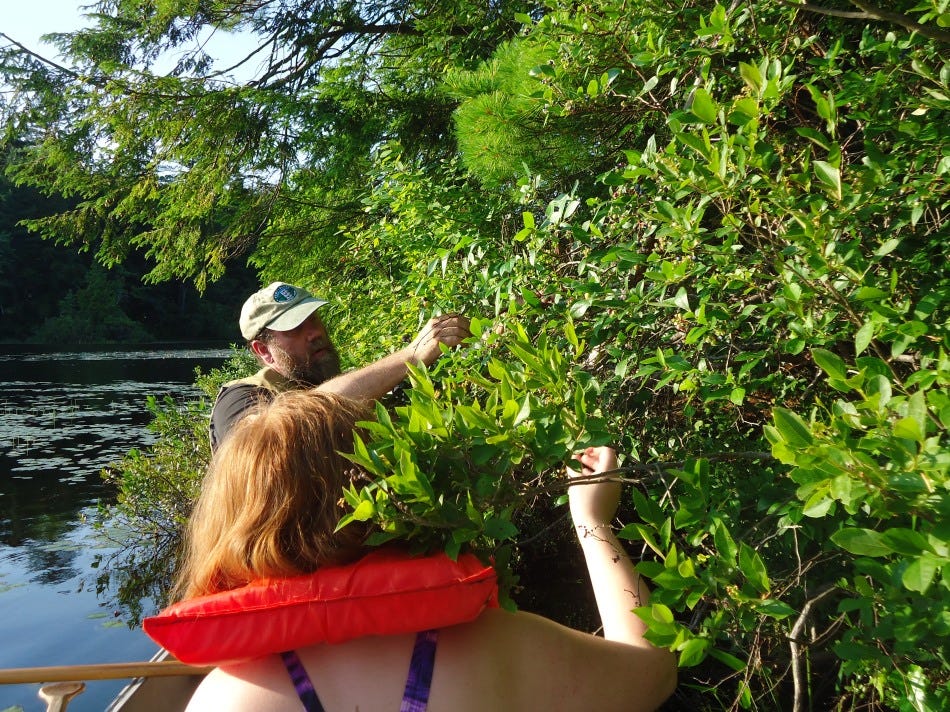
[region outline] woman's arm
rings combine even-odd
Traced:
[[[631,610],[649,604],[650,591],[646,583],[640,576],[614,532],[612,523],[620,502],[621,486],[619,481],[586,482],[579,481],[569,486],[569,497],[572,520],[586,563],[603,627],[605,639],[641,648],[647,656],[638,662],[639,673],[644,675],[641,701],[647,702],[652,698],[662,700],[676,687],[676,659],[670,651],[655,647],[643,637],[647,625]],[[617,468],[616,452],[609,447],[589,448],[575,456],[581,465],[581,472],[568,468],[568,476],[574,479],[608,471]]]
[[[586,562],[603,627],[605,638],[633,645],[651,645],[642,638],[646,626],[640,618],[631,613],[632,609],[647,605],[650,593],[613,531],[612,522],[620,501],[621,485],[619,481],[587,482],[579,481],[569,487],[570,508],[575,530]],[[581,472],[568,468],[568,475],[572,480],[617,468],[616,452],[606,447],[588,449],[575,456],[582,466]]]

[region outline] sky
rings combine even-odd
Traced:
[[[64,32],[76,29],[86,24],[79,7],[83,0],[0,0],[0,31],[39,54],[50,53],[53,48],[40,42],[40,35],[52,32]]]
[[[91,0],[0,0],[0,31],[40,55],[53,60],[61,59],[53,46],[40,40],[41,36],[48,33],[73,31],[91,23],[81,8]],[[228,66],[247,55],[251,46],[249,40],[238,35],[217,32],[205,48],[209,54],[221,60],[220,66]],[[156,67],[156,71],[161,71],[161,67]]]

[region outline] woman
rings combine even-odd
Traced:
[[[296,649],[296,656],[271,655],[214,669],[205,679],[189,703],[187,711],[212,710],[294,712],[309,710],[377,712],[462,712],[492,710],[654,710],[672,693],[676,678],[675,660],[668,651],[655,648],[643,638],[644,624],[630,609],[647,604],[649,591],[615,537],[611,524],[620,500],[619,482],[572,485],[569,491],[571,516],[587,566],[603,626],[603,638],[579,631],[530,613],[488,608],[473,621],[443,628],[432,634],[375,635],[333,645],[321,644]],[[299,391],[284,393],[241,422],[215,456],[190,524],[178,590],[185,598],[238,588],[257,578],[294,576],[360,558],[365,531],[353,526],[334,532],[342,511],[339,495],[355,468],[338,453],[350,451],[355,423],[368,415],[359,404],[333,395]],[[590,448],[576,456],[583,470],[567,472],[571,478],[616,468],[616,455],[610,448]],[[435,654],[425,691],[416,695],[419,645]]]

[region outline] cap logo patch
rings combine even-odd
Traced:
[[[293,287],[285,284],[280,286],[273,292],[273,301],[279,304],[289,302],[296,298],[297,294],[297,290]]]

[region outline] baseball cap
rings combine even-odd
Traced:
[[[251,340],[265,327],[277,331],[288,331],[298,326],[317,309],[328,302],[315,297],[305,289],[281,282],[274,282],[250,296],[242,306],[239,323],[241,332],[245,339]]]

